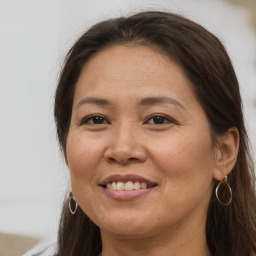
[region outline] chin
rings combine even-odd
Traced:
[[[146,236],[150,234],[151,233],[151,229],[148,222],[147,224],[145,221],[146,218],[144,218],[144,222],[141,218],[137,218],[134,216],[130,216],[132,217],[123,217],[111,219],[108,219],[108,221],[104,223],[98,223],[99,228],[100,227],[101,231],[106,233],[111,234],[114,236],[118,236],[118,238],[137,238]]]

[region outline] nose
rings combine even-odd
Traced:
[[[110,139],[110,142],[104,154],[104,157],[107,162],[114,163],[118,163],[123,165],[132,162],[143,162],[146,160],[147,154],[141,138],[140,133],[131,127],[129,127],[126,125],[121,125],[123,126],[114,130]]]

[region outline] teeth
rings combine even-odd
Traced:
[[[133,183],[134,188],[135,190],[139,190],[141,187],[141,183],[137,181]]]
[[[114,182],[110,185],[112,185],[112,189],[117,190],[117,184],[118,183]]]
[[[141,183],[141,188],[145,189],[146,187],[147,189],[147,184],[145,183]]]
[[[133,190],[134,188],[133,182],[129,181],[125,183],[124,186],[124,190]]]
[[[116,190],[121,191],[125,189],[125,184],[122,182],[117,182],[116,189]]]
[[[147,188],[147,184],[143,182],[141,183],[137,181],[134,182],[130,181],[124,183],[124,182],[119,181],[117,182],[108,183],[106,186],[109,190],[126,191],[134,190],[145,189]]]

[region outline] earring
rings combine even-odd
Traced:
[[[227,176],[225,175],[223,179],[223,180],[220,181],[217,186],[215,192],[216,197],[220,204],[221,203],[223,205],[229,205],[231,203],[232,199],[232,190],[230,186],[227,181]],[[221,200],[219,196],[219,195],[219,191],[221,191]]]
[[[77,210],[78,205],[76,200],[72,193],[73,192],[70,192],[69,197],[69,209],[71,213],[71,214],[75,214]],[[72,210],[72,206],[71,205],[72,199],[75,203],[75,208],[76,209]]]

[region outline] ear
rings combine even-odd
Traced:
[[[219,137],[217,142],[215,156],[215,166],[213,174],[213,178],[217,180],[221,180],[223,179],[225,175],[227,175],[231,172],[235,165],[237,158],[239,147],[239,132],[237,128],[236,127],[232,127],[223,135]]]

